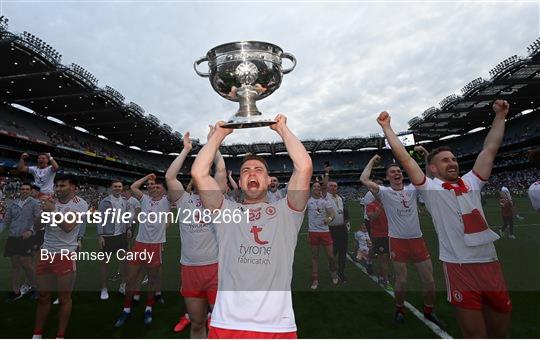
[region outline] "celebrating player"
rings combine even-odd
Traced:
[[[216,130],[207,143],[200,151],[192,167],[192,175],[205,209],[212,211],[218,209],[220,214],[214,221],[217,231],[219,251],[218,292],[210,326],[209,338],[254,338],[259,337],[296,338],[296,325],[292,305],[291,286],[293,262],[298,233],[302,224],[304,212],[309,195],[309,185],[312,172],[312,161],[303,145],[286,125],[286,117],[278,114],[276,121],[270,128],[278,133],[282,139],[294,165],[294,170],[289,182],[287,197],[271,204],[266,203],[267,193],[270,178],[265,160],[259,156],[251,155],[245,157],[241,165],[239,182],[245,197],[243,203],[237,203],[225,200],[219,185],[209,172],[214,157],[225,137],[234,130],[223,127],[223,122],[216,123]]]
[[[424,317],[440,326],[441,322],[433,311],[435,294],[435,288],[432,264],[429,253],[423,239],[419,221],[417,205],[417,190],[411,185],[404,186],[402,172],[398,164],[390,164],[386,170],[386,178],[390,183],[390,187],[382,186],[369,179],[374,165],[379,163],[381,156],[375,155],[368,163],[362,172],[361,181],[382,203],[388,222],[389,247],[395,274],[395,303],[396,309],[394,319],[395,323],[402,323],[404,319],[404,308],[405,288],[407,281],[407,262],[414,263],[421,279],[424,293]]]
[[[412,182],[422,194],[433,220],[438,235],[440,256],[445,272],[449,301],[455,306],[457,320],[465,338],[483,338],[488,337],[505,338],[509,336],[509,328],[512,305],[506,286],[493,242],[499,238],[488,226],[482,208],[480,191],[490,176],[494,161],[504,136],[505,120],[510,106],[505,100],[496,100],[493,105],[495,117],[482,149],[477,158],[472,170],[460,178],[458,161],[449,147],[442,147],[432,150],[428,158],[428,166],[434,178],[428,178],[402,145],[390,125],[390,116],[386,111],[380,114],[377,121],[381,126],[395,156],[409,175]]]
[[[54,179],[59,167],[58,163],[54,160],[50,153],[39,153],[37,159],[37,166],[26,166],[25,160],[30,156],[26,153],[23,153],[20,157],[17,168],[21,172],[29,173],[33,176],[35,185],[39,186],[41,192],[47,194],[54,194]]]

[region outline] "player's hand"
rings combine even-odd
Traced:
[[[191,151],[192,147],[192,142],[190,139],[190,132],[188,131],[184,133],[183,140],[183,149],[188,150],[186,151]]]
[[[213,135],[215,134],[220,137],[221,141],[222,140],[227,136],[233,132],[233,129],[231,128],[224,127],[225,124],[227,124],[223,121],[219,121],[215,124],[214,128],[214,132],[211,134]]]
[[[266,88],[261,85],[262,84],[257,83],[256,85],[255,83],[254,89],[257,93],[258,94],[260,95],[266,92],[267,90]]]
[[[50,153],[46,153],[46,156],[50,159],[52,157]]]
[[[270,124],[270,128],[275,131],[279,134],[286,128],[287,117],[285,115],[279,114],[275,117],[275,119],[273,119],[277,122],[271,125]]]
[[[27,159],[29,156],[29,154],[27,153],[23,153],[20,158],[23,159]]]
[[[56,207],[55,206],[55,201],[52,197],[48,195],[45,195],[40,198],[42,204],[41,205],[42,211],[49,212],[55,211]]]
[[[155,181],[156,179],[156,175],[154,173],[150,173],[152,174],[149,174],[146,176],[147,180],[151,180]]]
[[[31,237],[32,235],[32,231],[29,230],[25,231],[22,235],[22,239],[26,239],[25,240]]]
[[[99,236],[98,241],[98,243],[100,250],[103,250],[105,246],[105,240],[103,236]]]
[[[507,116],[509,109],[509,103],[505,100],[501,100],[499,99],[494,102],[492,107],[496,115],[499,115],[505,117]]]
[[[391,118],[388,112],[386,111],[384,111],[380,113],[377,119],[377,123],[382,127],[384,128],[386,127],[390,127]]]
[[[418,153],[422,156],[426,156],[428,153],[426,149],[422,146],[419,145],[414,147],[414,151]]]
[[[372,157],[373,165],[378,165],[381,161],[381,156],[380,156],[377,154]]]

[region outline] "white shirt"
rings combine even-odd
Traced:
[[[130,196],[130,198],[126,200],[127,202],[127,209],[131,214],[131,216],[133,216],[131,223],[135,223],[137,220],[136,211],[137,207],[139,210],[141,207],[139,200],[132,196]]]
[[[375,196],[370,192],[372,191],[368,191],[365,195],[363,199],[364,213],[364,218],[365,220],[369,220],[367,213],[367,206],[375,200]]]
[[[34,179],[34,184],[40,187],[40,192],[48,194],[54,194],[54,180],[56,172],[52,166],[50,165],[44,168],[40,168],[36,166],[28,166],[28,172],[33,175]]]
[[[417,190],[413,185],[409,184],[401,190],[395,190],[390,187],[380,186],[379,192],[375,195],[380,198],[386,214],[388,222],[388,233],[389,237],[404,239],[409,239],[422,237],[419,220],[417,206]]]
[[[534,210],[536,211],[540,211],[540,180],[538,180],[529,187],[528,191],[528,195]]]
[[[360,250],[364,252],[368,252],[369,250],[369,242],[370,238],[368,233],[360,230],[356,231],[358,232],[355,232],[354,236],[358,244],[359,251]]]
[[[153,244],[158,243],[166,243],[166,227],[167,221],[163,213],[170,212],[170,205],[165,194],[160,200],[154,200],[144,193],[140,200],[141,206],[141,213],[143,213],[141,217],[142,221],[139,225],[136,241],[143,243],[149,243]]]
[[[453,190],[447,190],[442,187],[443,181],[437,178],[431,179],[427,177],[424,183],[416,187],[421,191],[426,203],[426,207],[430,213],[432,217],[438,237],[439,243],[440,260],[453,263],[482,263],[497,261],[497,255],[493,243],[471,247],[466,245],[464,239],[464,227],[458,202]],[[470,195],[475,206],[485,218],[481,202],[481,189],[486,183],[471,171],[461,177],[465,184],[470,189],[468,195]]]
[[[270,190],[267,191],[267,202],[269,203],[273,203],[278,201],[286,197],[286,193],[285,191],[281,189],[277,189],[274,193]]]
[[[331,205],[334,211],[335,215],[335,216],[334,220],[329,223],[329,226],[341,226],[345,224],[344,215],[344,205],[343,200],[339,195],[333,196],[332,194],[328,193],[326,195],[326,199]]]
[[[264,203],[244,205],[224,199],[221,210],[242,215],[241,223],[215,223],[218,237],[219,249],[218,290],[216,301],[212,314],[211,326],[228,329],[262,332],[296,332],[296,324],[292,304],[291,285],[295,247],[304,216],[304,212],[291,209],[286,198],[272,204]],[[249,221],[245,215],[249,210]]]
[[[76,251],[78,246],[77,239],[80,227],[84,224],[84,222],[75,226],[70,232],[66,232],[58,226],[53,227],[49,225],[45,225],[44,241],[41,248],[47,250],[52,253],[56,253],[61,252],[62,249],[67,249],[70,251]],[[74,198],[65,204],[58,202],[55,205],[57,212],[65,213],[70,212],[84,212],[88,211],[88,205],[85,200],[77,196],[74,197]],[[83,215],[82,220],[86,219]]]
[[[308,222],[308,232],[329,232],[329,227],[325,222],[326,216],[326,209],[332,209],[332,205],[329,201],[322,197],[318,198],[310,197],[307,202]]]
[[[181,240],[181,256],[180,263],[184,265],[199,266],[211,264],[218,262],[218,247],[216,231],[213,223],[206,223],[202,222],[204,209],[199,195],[184,192],[181,198],[176,201],[179,217],[178,217]]]

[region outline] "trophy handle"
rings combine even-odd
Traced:
[[[204,62],[207,62],[208,60],[209,59],[205,56],[206,57],[202,57],[195,61],[193,66],[195,71],[199,76],[204,77],[209,77],[210,75],[210,73],[208,72],[204,73],[199,71],[197,68],[198,65]]]
[[[293,71],[296,66],[297,62],[295,57],[291,54],[286,52],[281,54],[281,58],[289,59],[293,64],[290,68],[286,69],[283,69],[282,72],[284,74],[291,73],[289,72]]]

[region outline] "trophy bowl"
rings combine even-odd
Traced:
[[[202,77],[208,77],[213,88],[223,98],[239,103],[239,110],[227,122],[225,126],[229,128],[248,128],[272,125],[274,120],[263,115],[256,106],[256,101],[267,97],[279,88],[284,74],[290,73],[296,67],[296,59],[292,54],[283,52],[281,48],[271,43],[256,41],[242,41],[223,44],[213,48],[207,54],[194,62],[195,72]],[[282,69],[282,59],[288,59],[293,63],[289,69]],[[197,67],[203,62],[208,62],[208,72],[200,72]]]

